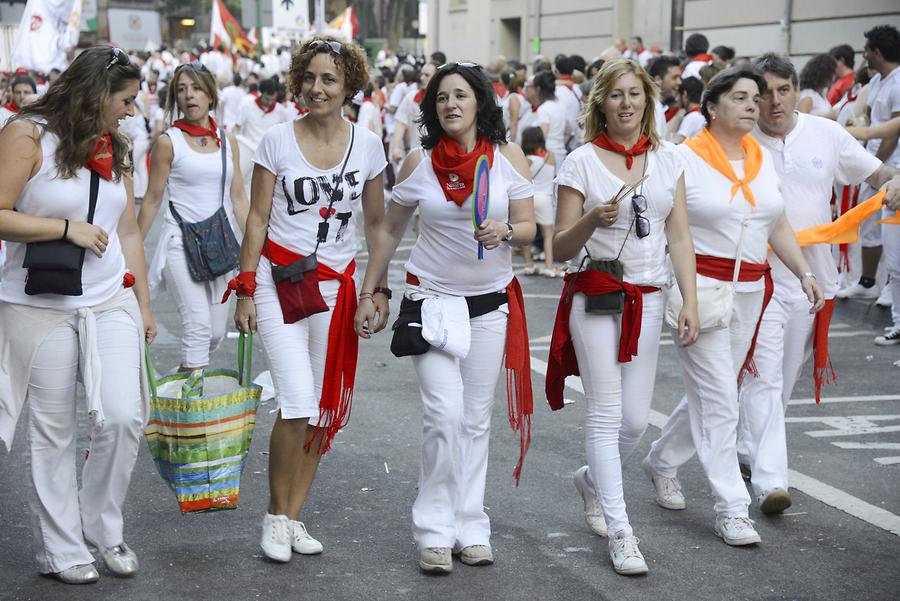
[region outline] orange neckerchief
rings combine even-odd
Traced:
[[[796,232],[797,239],[800,246],[807,246],[817,244],[842,244],[858,242],[860,224],[877,211],[881,209],[885,192],[881,191],[848,211],[833,222],[815,226]],[[893,217],[878,223],[890,222],[898,218]]]
[[[745,198],[750,205],[755,207],[755,198],[749,185],[759,173],[762,163],[762,152],[760,144],[749,134],[744,135],[741,143],[744,154],[744,175],[743,179],[738,179],[722,147],[709,131],[707,126],[699,134],[683,142],[689,147],[701,158],[733,183],[731,190],[731,201],[739,189],[743,192]]]

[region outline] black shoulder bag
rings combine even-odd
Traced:
[[[83,292],[81,277],[86,250],[64,239],[27,243],[23,265],[28,271],[25,286],[25,293],[29,295],[52,294],[71,296],[81,296]],[[93,223],[99,189],[99,175],[91,170],[89,210],[88,208],[87,223]]]
[[[181,230],[190,276],[196,281],[210,281],[237,268],[239,264],[240,246],[230,225],[224,205],[226,170],[227,166],[226,147],[227,142],[225,132],[220,128],[222,171],[220,190],[221,206],[213,215],[199,222],[190,223],[184,222],[170,199],[169,206],[170,210]]]

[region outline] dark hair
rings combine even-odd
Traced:
[[[509,92],[514,92],[518,89],[519,81],[515,70],[509,67],[500,72],[500,81]]]
[[[854,69],[855,54],[853,48],[847,44],[841,44],[830,49],[829,54],[837,60],[840,60],[849,69]]]
[[[572,75],[574,68],[573,61],[568,57],[564,56],[556,60],[555,66],[558,72],[562,75]]]
[[[693,33],[686,39],[684,48],[685,52],[688,57],[692,57],[698,54],[705,53],[709,50],[709,42],[705,35],[701,33]]]
[[[631,39],[637,40],[640,45],[643,46],[643,41],[641,36],[635,35],[631,37],[633,38]]]
[[[601,69],[604,63],[604,59],[600,59],[598,58],[590,64],[587,68],[585,75],[588,76],[592,70],[596,69],[598,71]],[[596,76],[596,73],[593,74]]]
[[[865,32],[866,44],[872,50],[879,50],[884,60],[894,63],[900,61],[900,32],[894,27],[890,25],[879,25]]]
[[[455,74],[461,76],[473,90],[476,100],[476,119],[477,135],[485,138],[492,144],[506,144],[506,129],[503,119],[502,110],[497,103],[495,91],[480,67],[467,67],[457,64],[449,64],[442,69],[438,69],[426,88],[425,95],[421,103],[421,115],[417,121],[424,127],[424,133],[421,137],[421,145],[425,150],[434,148],[445,133],[439,121],[436,108],[437,96],[441,81],[447,76]]]
[[[37,92],[36,84],[33,78],[29,76],[25,75],[20,75],[13,78],[9,85],[10,90],[14,89],[15,86],[21,84],[26,84],[30,86],[33,94]]]
[[[683,79],[681,84],[680,91],[682,94],[686,94],[689,102],[699,104],[701,101],[704,88],[703,82],[699,79],[692,76]]]
[[[95,151],[101,132],[100,120],[110,97],[122,91],[133,82],[140,82],[140,69],[130,62],[124,51],[103,45],[88,48],[76,57],[69,66],[41,97],[26,106],[12,118],[46,122],[45,129],[57,135],[59,140],[55,155],[55,162],[60,178],[72,178]],[[128,142],[120,135],[112,135],[113,170],[117,181],[127,169],[126,158]]]
[[[712,53],[716,54],[719,58],[726,62],[733,60],[736,54],[733,48],[721,45],[712,49]]]
[[[665,76],[672,67],[680,67],[681,66],[679,62],[675,57],[666,55],[661,55],[650,60],[647,66],[647,71],[651,78],[664,78]]]
[[[576,71],[585,72],[587,65],[586,60],[582,56],[577,54],[569,55],[569,60],[572,62],[573,68]]]
[[[541,71],[532,77],[531,83],[538,92],[538,96],[542,102],[556,99],[555,93],[556,83],[556,78],[550,71]]]
[[[521,145],[523,152],[527,155],[534,154],[534,151],[544,148],[546,143],[543,131],[540,127],[527,127],[522,130]]]
[[[240,86],[243,80],[242,79],[239,73],[235,73],[233,76],[232,82],[234,86]]]
[[[766,93],[767,87],[764,77],[750,67],[732,67],[725,69],[717,74],[709,81],[701,99],[701,112],[709,124],[712,120],[708,108],[709,103],[718,104],[720,97],[731,90],[740,79],[750,79],[757,84],[760,95]]]
[[[260,94],[272,95],[277,94],[278,89],[278,85],[275,80],[271,79],[263,79],[259,84],[258,91],[259,89]]]
[[[758,57],[752,61],[752,67],[762,74],[771,73],[776,76],[783,79],[789,79],[796,88],[798,85],[798,76],[795,68],[792,62],[788,58],[772,52],[768,52]]]
[[[533,72],[535,75],[541,72],[548,71],[552,71],[552,65],[548,62],[544,60],[539,60],[534,63],[533,68]]]
[[[800,90],[809,89],[819,91],[826,87],[830,86],[833,81],[837,64],[835,58],[828,54],[818,54],[812,58],[805,64],[800,73],[799,83]]]
[[[414,83],[418,80],[418,75],[415,68],[410,65],[404,65],[399,68],[399,74],[401,75],[403,82],[409,84]]]
[[[441,51],[432,52],[430,56],[431,62],[438,66],[445,64],[447,62],[447,58],[445,53]]]

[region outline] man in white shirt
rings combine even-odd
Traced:
[[[779,513],[792,504],[788,488],[787,450],[784,416],[793,388],[814,346],[814,319],[828,320],[838,284],[836,265],[828,244],[803,247],[803,253],[825,294],[827,308],[817,315],[810,314],[810,304],[801,288],[800,282],[771,251],[768,258],[775,284],[774,294],[762,317],[754,357],[759,376],[745,378],[740,391],[740,418],[738,450],[742,462],[751,465],[753,489],[762,511],[768,514]],[[834,182],[849,185],[865,181],[875,188],[886,188],[889,204],[900,204],[900,172],[872,157],[835,121],[796,112],[798,97],[797,74],[790,60],[769,52],[755,60],[754,65],[765,77],[769,89],[761,96],[759,121],[752,134],[771,155],[775,169],[780,178],[786,217],[795,231],[831,222],[830,201]],[[827,321],[815,325],[827,342],[827,325]],[[818,348],[816,353],[824,353],[826,348]]]
[[[393,135],[395,120],[394,116],[403,100],[410,90],[415,88],[416,75],[413,67],[409,65],[402,65],[396,74],[394,86],[390,93],[385,111],[385,127],[389,137]]]
[[[570,151],[581,145],[581,129],[577,122],[582,109],[581,102],[581,87],[576,85],[573,77],[574,65],[572,59],[567,56],[559,56],[556,61],[554,72],[556,79],[555,96],[563,108],[567,124],[567,129],[570,134],[566,141],[566,146]]]
[[[701,33],[694,33],[689,36],[685,42],[685,54],[690,58],[683,71],[682,77],[695,77],[701,80],[700,70],[705,66],[713,62],[713,57],[708,53],[709,45],[708,39]]]
[[[663,55],[652,59],[648,64],[647,71],[656,84],[661,98],[655,102],[655,112],[657,130],[663,140],[667,140],[669,132],[668,124],[678,112],[677,105],[674,110],[668,110],[668,105],[675,103],[678,96],[682,80],[681,68],[679,62],[672,56]]]
[[[637,61],[641,66],[646,68],[648,62],[654,55],[644,47],[642,39],[640,36],[633,36],[629,43],[629,48],[623,54],[624,57]]]
[[[705,127],[707,123],[700,110],[700,104],[704,88],[703,83],[698,79],[691,76],[682,80],[679,95],[680,103],[685,112],[679,123],[677,131],[672,137],[672,141],[676,144],[682,143],[685,139],[695,136]]]
[[[235,133],[245,139],[254,150],[264,135],[272,126],[289,120],[284,108],[277,101],[277,84],[271,79],[263,79],[259,85],[260,96],[251,102],[242,102],[238,119],[235,129]]]
[[[240,111],[241,101],[248,95],[241,85],[242,81],[240,74],[235,73],[231,84],[227,86],[220,92],[219,101],[219,105],[221,112],[221,123],[227,130],[232,130],[237,123],[240,116]]]

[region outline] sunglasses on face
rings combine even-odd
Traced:
[[[329,52],[340,55],[342,48],[342,43],[332,40],[315,40],[308,45],[306,52],[308,53]]]
[[[647,210],[647,199],[641,194],[632,195],[632,208],[635,214],[635,232],[638,238],[646,238],[650,233],[650,220],[642,214]]]
[[[112,56],[110,62],[106,66],[106,70],[108,70],[114,65],[118,64],[124,66],[130,65],[130,61],[127,55],[124,51],[114,46],[111,50],[111,54]]]

